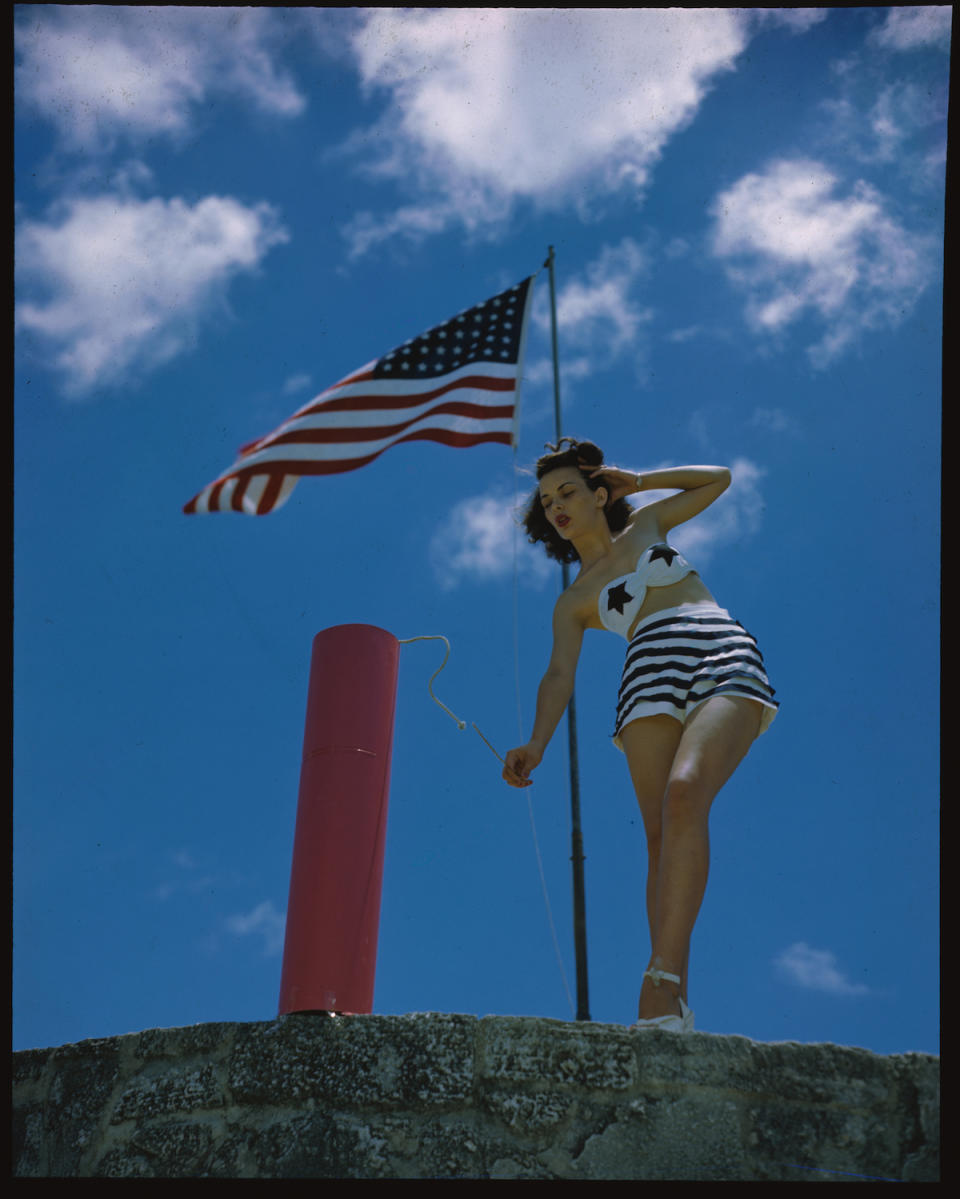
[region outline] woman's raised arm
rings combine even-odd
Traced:
[[[646,518],[651,515],[655,518],[661,535],[665,535],[670,529],[694,517],[710,505],[729,487],[732,477],[729,468],[721,466],[688,466],[649,471],[638,474],[614,467],[601,467],[592,472],[592,477],[600,475],[614,500],[646,490],[666,490],[679,489],[679,493],[636,510],[633,520],[642,512]]]

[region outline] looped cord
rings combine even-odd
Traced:
[[[398,643],[406,644],[414,641],[436,639],[444,641],[446,648],[446,653],[443,661],[431,677],[428,683],[428,689],[432,699],[454,720],[461,732],[466,728],[466,723],[454,715],[434,694],[432,688],[432,682],[445,666],[450,654],[450,645],[448,639],[442,635],[423,635],[405,639],[398,639]],[[501,763],[505,763],[505,761],[479,729],[475,722],[471,722],[472,726],[484,742],[491,750]]]
[[[460,719],[436,697],[432,689],[432,684],[434,680],[446,664],[450,654],[450,645],[448,639],[442,635],[422,635],[404,639],[398,639],[400,645],[423,640],[442,640],[447,648],[443,661],[431,677],[428,683],[428,690],[435,703],[453,719],[461,731],[466,728],[466,723]]]

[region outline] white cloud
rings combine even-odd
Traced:
[[[819,107],[824,118],[820,130],[822,139],[830,145],[834,154],[866,164],[894,164],[907,185],[914,190],[933,184],[941,192],[943,185],[943,165],[946,153],[946,130],[948,91],[945,80],[928,78],[922,82],[901,79],[883,85],[873,100],[857,94],[859,78],[851,74],[843,77],[842,86],[852,94],[822,101]]]
[[[666,335],[666,340],[673,344],[682,344],[704,334],[704,326],[700,324],[696,324],[674,330]]]
[[[686,239],[679,236],[675,236],[668,242],[664,248],[664,254],[667,259],[679,259],[689,256],[692,251],[691,243]]]
[[[39,5],[24,7],[15,26],[15,47],[20,60],[15,69],[16,99],[55,124],[67,149],[88,153],[112,149],[119,136],[141,141],[158,135],[178,137],[187,132],[200,105],[216,93],[240,96],[262,111],[281,116],[296,116],[306,104],[291,80],[274,64],[272,47],[280,27],[269,8],[164,7]]]
[[[179,353],[192,343],[199,323],[211,308],[222,304],[229,280],[239,272],[254,270],[271,247],[288,240],[271,207],[263,203],[250,208],[229,197],[209,196],[192,205],[178,198],[141,201],[118,194],[68,200],[51,222],[24,221],[17,234],[18,329],[33,335],[49,350],[51,363],[65,373],[67,394],[81,395],[98,386],[117,384],[134,368],[151,368]]]
[[[650,309],[641,307],[629,297],[634,284],[648,275],[648,259],[641,247],[630,238],[624,238],[618,245],[605,247],[597,258],[587,266],[581,277],[576,277],[560,289],[557,298],[557,322],[565,341],[570,340],[577,345],[602,343],[603,352],[612,356],[635,344],[638,330],[652,315]]]
[[[932,241],[902,228],[886,211],[882,196],[867,184],[859,181],[846,196],[836,195],[840,181],[821,163],[803,159],[773,161],[762,171],[746,175],[715,199],[713,206],[712,252],[728,262],[728,277],[747,294],[746,318],[757,332],[774,335],[802,317],[813,315],[828,326],[822,340],[807,351],[814,366],[824,367],[866,330],[897,326],[933,277]]]
[[[765,9],[760,8],[746,10],[750,19],[759,25],[768,24],[780,24],[793,33],[803,33],[828,17],[828,10],[824,8],[783,8]]]
[[[430,548],[432,566],[442,587],[450,590],[463,581],[502,582],[512,578],[515,561],[521,578],[538,584],[547,579],[556,577],[557,567],[542,551],[530,545],[520,524],[525,499],[511,497],[497,492],[465,498],[455,506],[433,536]]]
[[[766,473],[765,469],[746,458],[737,458],[731,465],[731,485],[718,500],[692,521],[676,527],[670,534],[671,542],[685,555],[701,564],[706,564],[718,550],[738,543],[754,535],[761,526],[765,503],[760,488],[760,483]],[[644,505],[673,492],[644,492]]]
[[[183,869],[193,869],[197,867],[197,863],[192,853],[186,849],[182,849],[177,851],[172,855],[172,859],[177,866]]]
[[[877,145],[877,156],[882,161],[889,161],[896,157],[902,143],[918,127],[947,115],[932,104],[931,89],[922,87],[916,84],[899,82],[889,86],[882,91],[870,113],[870,128]]]
[[[266,900],[246,914],[239,914],[226,919],[227,930],[239,937],[250,936],[260,936],[263,940],[263,951],[265,956],[278,956],[283,950],[285,934],[285,914],[278,911],[271,900]]]
[[[312,384],[312,376],[305,373],[297,373],[287,378],[282,387],[282,394],[288,396],[307,389]]]
[[[200,864],[190,850],[183,848],[168,855],[176,870],[172,876],[168,876],[165,880],[153,888],[152,894],[155,899],[165,901],[175,896],[186,894],[193,895],[213,890],[218,882],[216,876],[208,873],[197,873],[201,870]]]
[[[800,426],[793,416],[779,408],[756,407],[748,423],[751,427],[758,428],[769,433],[796,435],[800,434]]]
[[[781,976],[791,983],[807,989],[837,995],[855,996],[870,993],[870,988],[865,985],[850,982],[837,964],[836,955],[829,951],[813,949],[804,942],[796,942],[775,958],[775,965]]]
[[[647,347],[642,335],[643,328],[652,318],[653,310],[639,302],[632,293],[649,275],[649,259],[645,250],[627,236],[618,244],[604,247],[595,259],[558,289],[556,301],[559,346],[564,359],[562,366],[565,381],[582,378],[608,365],[612,359],[631,353],[639,373],[643,369]],[[547,289],[537,292],[533,316],[542,332],[549,333],[550,319]]]
[[[554,368],[552,356],[537,358],[525,358],[523,373],[523,406],[526,414],[529,393],[532,389],[539,388],[549,392],[551,413],[553,402]],[[589,377],[593,372],[596,366],[587,355],[569,355],[564,353],[564,345],[560,349],[562,383],[565,395],[571,381]],[[527,415],[527,421],[532,424],[533,420]]]
[[[366,212],[361,212],[343,227],[342,233],[348,244],[348,256],[353,259],[363,256],[378,244],[400,235],[417,244],[433,234],[441,232],[457,215],[457,205],[445,202],[431,204],[416,204],[402,207],[384,217]],[[475,227],[477,223],[476,219],[470,219],[469,213],[464,213],[468,226]]]
[[[884,24],[872,31],[869,40],[873,43],[893,50],[906,51],[928,46],[939,46],[945,50],[949,50],[952,18],[952,6],[910,6],[889,8]]]
[[[350,227],[355,253],[398,231],[419,236],[457,220],[469,228],[503,218],[514,200],[524,198],[546,207],[574,202],[588,212],[591,196],[626,185],[641,189],[669,138],[689,123],[717,74],[730,70],[746,44],[749,19],[738,9],[421,9],[381,8],[364,10],[364,23],[350,38],[357,67],[367,91],[386,90],[392,104],[378,129],[353,142],[354,148],[378,146],[374,173],[415,183],[435,198],[421,210],[412,205],[384,220],[363,213]]]

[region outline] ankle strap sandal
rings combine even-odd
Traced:
[[[661,970],[657,968],[649,968],[644,973],[643,977],[649,977],[653,982],[654,986],[658,987],[663,979],[681,985],[681,980],[679,976]]]
[[[639,1030],[653,1028],[679,1033],[694,1032],[694,1013],[686,1004],[683,999],[678,997],[681,1010],[681,1015],[671,1014],[653,1018],[639,1019],[630,1027]],[[655,986],[659,986],[663,979],[681,985],[681,979],[676,975],[655,968],[651,968],[644,972],[644,977],[649,977]]]

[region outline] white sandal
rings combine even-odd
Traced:
[[[638,1030],[652,1028],[679,1033],[693,1032],[694,1028],[694,1014],[681,997],[678,997],[681,1009],[681,1015],[670,1014],[659,1017],[638,1019],[631,1027]],[[657,988],[663,979],[681,985],[681,979],[677,976],[655,968],[651,968],[644,972],[644,977],[649,977]]]

